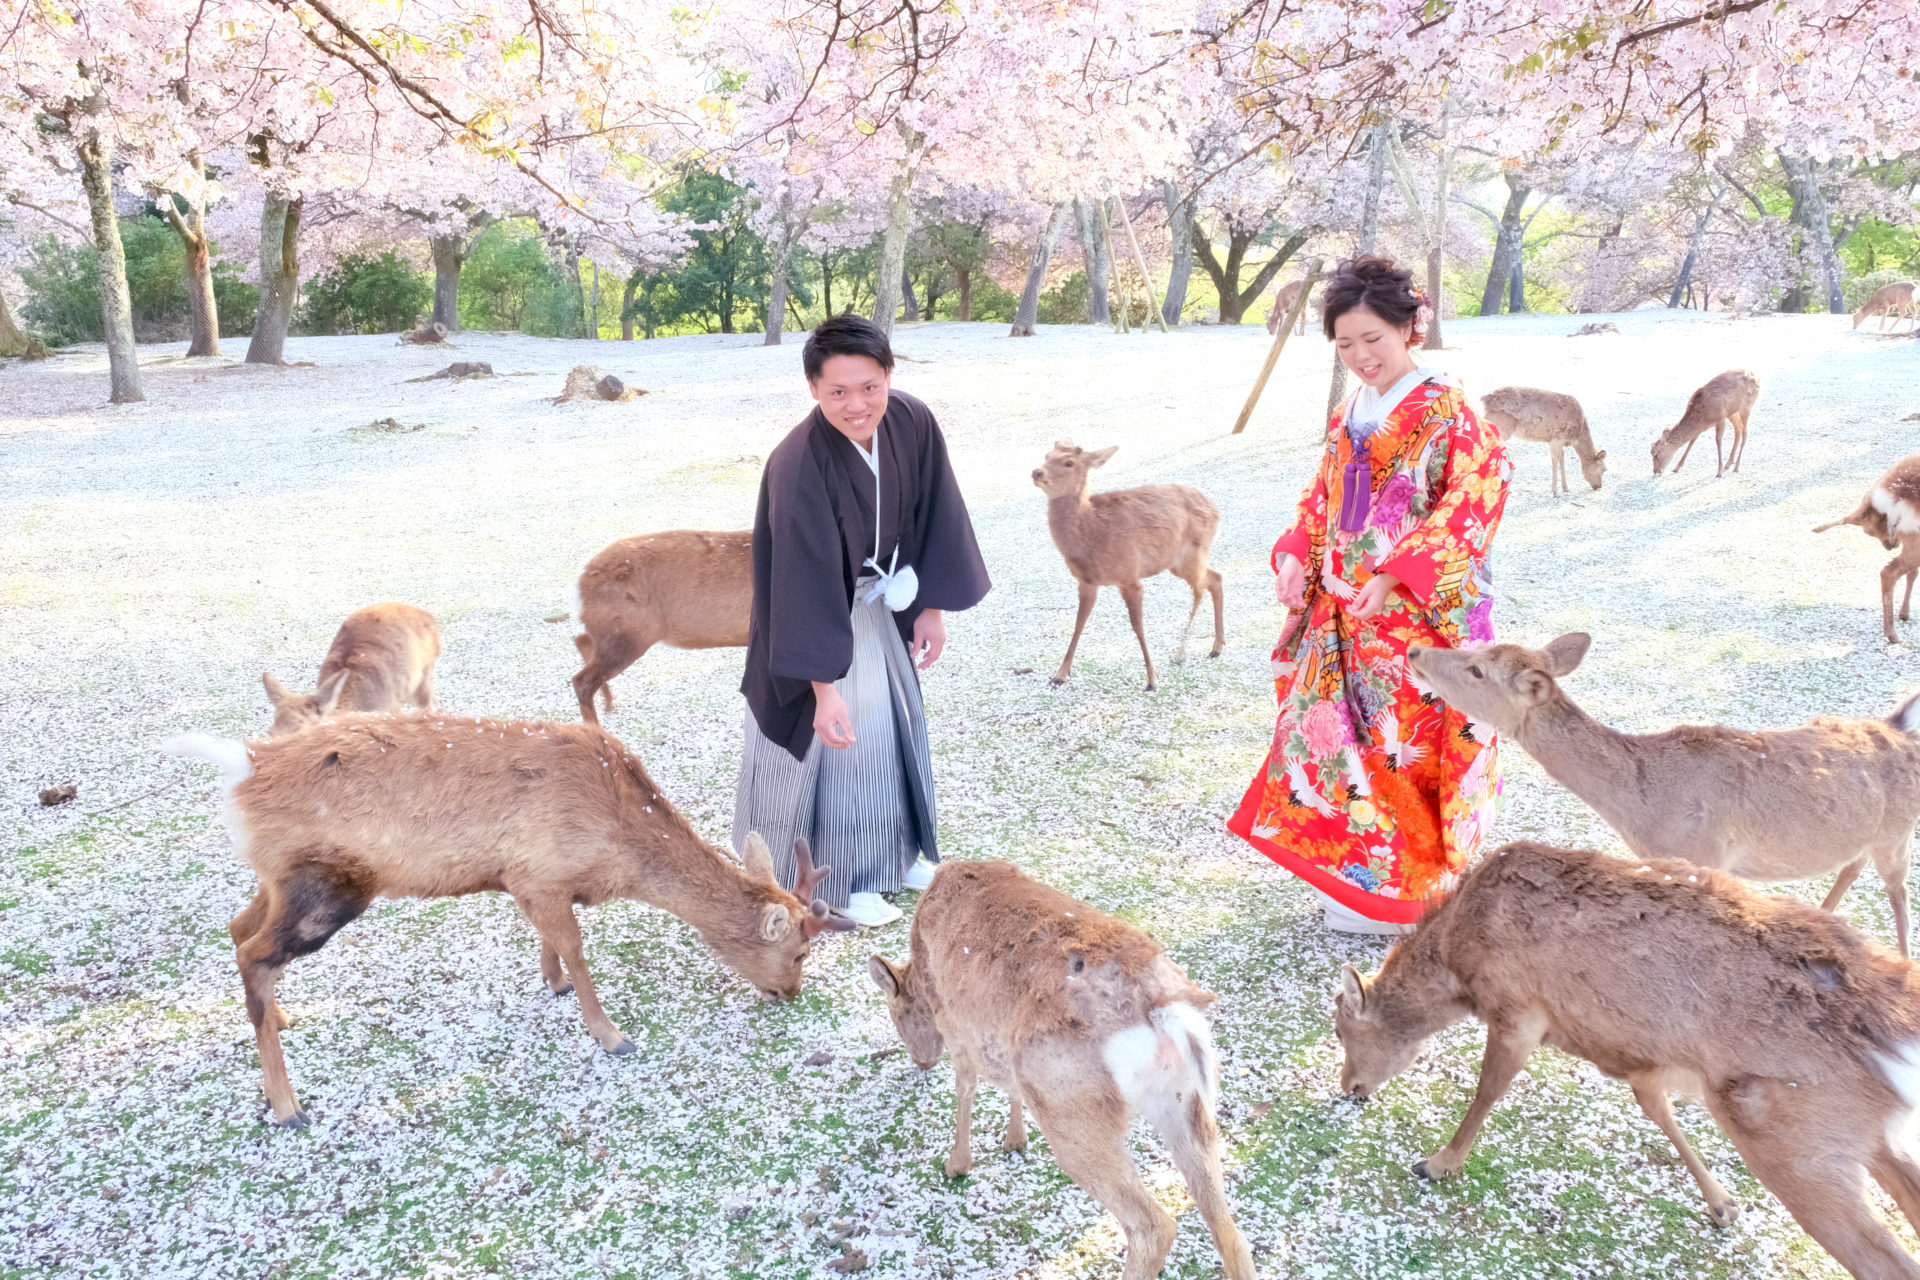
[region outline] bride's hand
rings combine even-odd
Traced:
[[[1352,617],[1359,620],[1365,620],[1380,612],[1386,605],[1392,592],[1400,586],[1400,580],[1390,573],[1377,573],[1362,587],[1346,611]]]
[[[1299,558],[1291,554],[1283,554],[1278,559],[1276,566],[1276,596],[1279,603],[1289,608],[1296,609],[1304,607],[1304,591],[1305,581],[1304,566]]]

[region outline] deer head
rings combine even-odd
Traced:
[[[1597,490],[1601,489],[1605,469],[1606,450],[1598,450],[1591,459],[1581,459],[1580,464],[1583,476],[1592,489]]]
[[[341,670],[322,683],[314,694],[298,695],[288,690],[270,673],[263,673],[263,685],[276,714],[267,734],[268,738],[284,736],[318,723],[333,714],[349,672]]]
[[[1855,511],[1844,517],[1815,527],[1812,532],[1819,533],[1844,525],[1855,525],[1881,542],[1886,549],[1894,550],[1900,541],[1892,530],[1886,513],[1875,507],[1870,493]]]
[[[870,956],[868,968],[870,978],[886,997],[890,1014],[897,1031],[916,1065],[925,1071],[936,1065],[944,1048],[944,1039],[935,1022],[930,1002],[915,982],[916,975],[910,962],[896,966],[878,954]]]
[[[1513,735],[1529,712],[1549,701],[1556,691],[1555,680],[1575,670],[1592,641],[1587,633],[1571,633],[1561,636],[1539,651],[1517,645],[1499,644],[1463,649],[1443,649],[1409,646],[1406,663],[1423,684],[1451,706],[1476,721],[1493,725],[1501,733]]]
[[[1335,1031],[1344,1053],[1341,1075],[1341,1093],[1358,1101],[1366,1101],[1379,1087],[1408,1068],[1426,1048],[1430,1035],[1419,1023],[1413,1028],[1397,1027],[1381,1001],[1371,998],[1370,983],[1351,966],[1343,966],[1342,982],[1335,1006]]]
[[[857,928],[855,921],[833,914],[825,902],[812,896],[832,868],[814,866],[806,839],[795,840],[796,879],[791,894],[779,886],[768,847],[759,833],[748,834],[742,865],[749,879],[758,882],[760,904],[751,930],[724,935],[717,931],[707,938],[717,954],[765,995],[788,1001],[798,995],[802,980],[802,967],[814,938],[824,931],[843,932]]]
[[[1076,496],[1085,492],[1091,470],[1102,465],[1112,457],[1119,446],[1113,446],[1094,452],[1083,450],[1067,439],[1055,443],[1040,467],[1032,471],[1032,482],[1051,498]]]

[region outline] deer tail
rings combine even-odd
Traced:
[[[223,788],[229,792],[253,772],[250,751],[243,742],[202,733],[189,733],[170,738],[160,745],[162,752],[179,757],[200,760],[212,764],[220,771]]]
[[[1192,1004],[1182,1001],[1161,1006],[1153,1011],[1151,1018],[1156,1028],[1171,1039],[1177,1048],[1194,1092],[1209,1112],[1213,1110],[1218,1087],[1218,1061],[1209,1025],[1204,1015]]]
[[[1888,723],[1901,732],[1910,736],[1920,735],[1920,693],[1916,693],[1903,702],[1888,718]]]

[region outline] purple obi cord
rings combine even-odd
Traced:
[[[1370,510],[1371,467],[1367,440],[1354,441],[1357,456],[1343,468],[1340,526],[1341,532],[1358,533],[1364,529]]]

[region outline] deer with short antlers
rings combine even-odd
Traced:
[[[1831,911],[1870,860],[1886,886],[1900,952],[1908,954],[1907,877],[1920,801],[1920,696],[1909,697],[1888,719],[1818,717],[1799,727],[1751,732],[1716,726],[1684,726],[1648,736],[1624,735],[1589,717],[1556,684],[1575,670],[1591,643],[1586,633],[1571,633],[1536,651],[1511,644],[1452,650],[1411,646],[1407,666],[1419,684],[1471,719],[1491,726],[1528,752],[1548,774],[1593,808],[1640,858],[1676,858],[1759,881],[1788,881],[1839,872],[1822,908]]]
[[[576,612],[584,631],[574,639],[584,667],[571,679],[585,722],[598,724],[593,701],[597,692],[607,710],[613,706],[609,683],[655,644],[684,649],[746,646],[752,598],[750,529],[727,532],[676,530],[622,538],[591,558],[578,580]]]
[[[1714,430],[1716,442],[1717,477],[1729,470],[1737,472],[1744,454],[1749,418],[1760,390],[1758,378],[1747,370],[1729,370],[1713,377],[1691,395],[1679,422],[1665,431],[1652,445],[1653,474],[1659,475],[1677,451],[1680,457],[1673,467],[1676,474],[1683,465],[1694,443],[1709,427]],[[1722,436],[1729,422],[1734,427],[1734,441],[1730,451],[1722,457]]]
[[[338,713],[384,712],[410,704],[427,711],[434,707],[433,669],[442,648],[436,620],[430,613],[405,603],[390,602],[366,606],[349,615],[340,627],[321,666],[314,694],[301,695],[290,692],[271,673],[263,674],[263,684],[275,714],[267,736],[272,737],[293,733]]]
[[[1827,914],[1789,899],[1763,895],[1731,877],[1674,859],[1643,863],[1519,842],[1483,859],[1389,956],[1375,979],[1344,969],[1334,1025],[1344,1051],[1341,1091],[1363,1101],[1414,1062],[1435,1033],[1471,1015],[1487,1024],[1486,1048],[1474,1098],[1449,1143],[1412,1166],[1424,1178],[1449,1178],[1461,1169],[1488,1114],[1539,1045],[1554,1046],[1629,1084],[1643,1111],[1674,1144],[1718,1225],[1733,1222],[1739,1208],[1692,1149],[1676,1120],[1667,1094],[1677,1090],[1700,1097],[1751,1170],[1814,1239],[1859,1280],[1920,1280],[1920,1269],[1876,1216],[1863,1193],[1870,1174],[1920,1228],[1920,1167],[1906,1141],[1920,1102],[1920,973]]]
[[[1147,1191],[1127,1147],[1133,1116],[1143,1114],[1160,1134],[1209,1228],[1230,1280],[1253,1280],[1252,1255],[1227,1206],[1214,1107],[1219,1070],[1203,1009],[1217,998],[1190,981],[1150,936],[1024,874],[1007,862],[988,861],[943,864],[916,909],[907,964],[872,956],[868,969],[916,1066],[931,1070],[945,1049],[953,1054],[957,1099],[956,1129],[944,1170],[950,1178],[970,1171],[972,1104],[980,1076],[1008,1091],[1011,1107],[1002,1147],[1022,1151],[1027,1145],[1026,1113],[1030,1111],[1062,1169],[1119,1220],[1128,1245],[1123,1280],[1147,1280],[1160,1272],[1177,1234],[1174,1222]]]
[[[1916,575],[1920,575],[1920,454],[1901,458],[1871,487],[1854,512],[1840,519],[1814,527],[1815,534],[1843,525],[1857,525],[1889,550],[1898,549],[1900,553],[1881,570],[1884,635],[1889,644],[1897,642],[1892,601],[1894,589],[1904,576],[1906,585],[1898,619],[1908,621]]]
[[[856,927],[811,895],[830,870],[814,867],[804,841],[796,846],[798,876],[792,893],[778,885],[768,848],[756,835],[748,843],[742,865],[707,843],[659,792],[642,765],[611,735],[589,725],[414,715],[344,717],[288,737],[248,744],[196,734],[172,739],[166,751],[214,763],[222,773],[225,821],[236,848],[260,876],[260,890],[229,926],[276,1124],[300,1128],[308,1123],[288,1079],[278,1034],[290,1021],[274,997],[279,976],[292,959],[313,953],[378,897],[441,898],[499,889],[511,895],[541,936],[541,973],[553,995],[576,993],[589,1031],[606,1052],[627,1056],[636,1048],[604,1012],[588,972],[574,907],[627,897],[657,906],[692,924],[719,958],[768,996],[791,1000],[801,988],[803,963],[818,932]]]
[[[1193,603],[1175,660],[1180,662],[1204,593],[1212,595],[1215,639],[1208,657],[1218,657],[1225,645],[1222,576],[1209,566],[1210,548],[1218,526],[1218,509],[1203,493],[1183,485],[1153,485],[1088,494],[1089,474],[1112,458],[1118,445],[1092,453],[1061,439],[1030,477],[1048,497],[1048,524],[1054,540],[1078,586],[1079,606],[1071,642],[1052,683],[1059,686],[1070,677],[1073,657],[1101,585],[1114,585],[1119,589],[1144,658],[1149,693],[1157,687],[1157,676],[1144,634],[1142,579],[1166,571],[1188,583]]]

